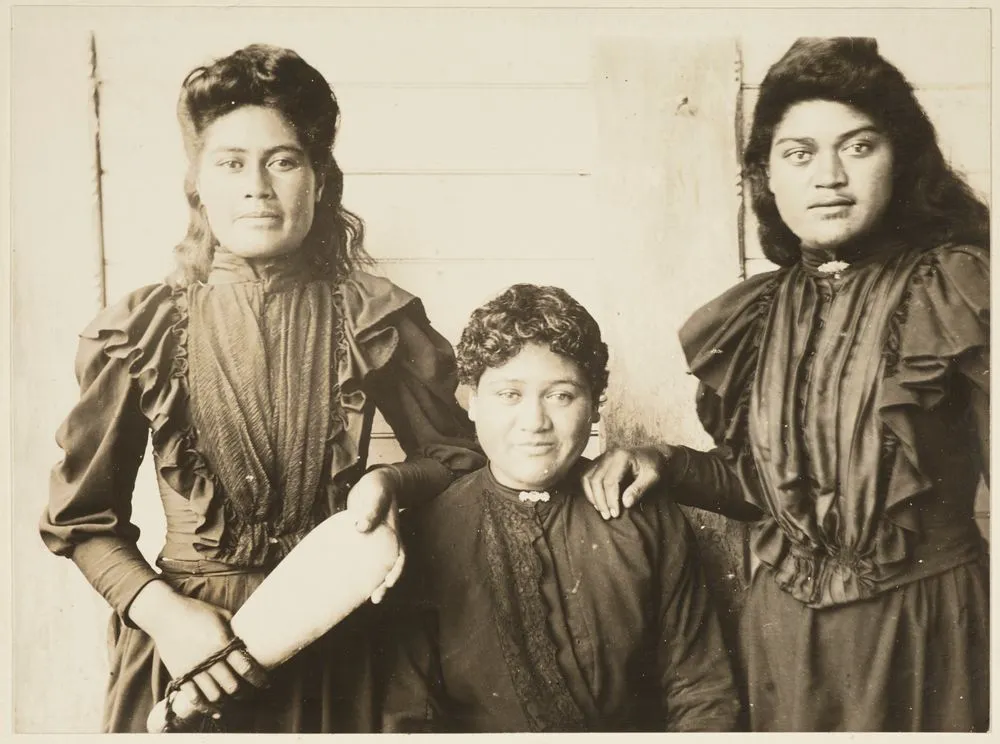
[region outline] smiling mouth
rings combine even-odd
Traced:
[[[546,451],[555,447],[555,443],[540,442],[542,443],[523,443],[518,445],[519,448],[531,451]]]

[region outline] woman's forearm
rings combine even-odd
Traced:
[[[716,451],[705,452],[678,445],[670,447],[666,459],[665,474],[670,494],[677,503],[710,511],[741,521],[755,521],[761,518],[761,511],[745,500],[742,484],[731,463]]]
[[[449,486],[454,478],[454,474],[443,464],[431,458],[416,458],[411,460],[377,467],[390,477],[399,507],[406,508],[420,505],[433,498]]]
[[[156,637],[160,622],[169,621],[172,615],[171,611],[176,602],[177,596],[173,589],[163,580],[154,580],[146,584],[136,595],[127,609],[127,617],[129,621],[152,637]]]

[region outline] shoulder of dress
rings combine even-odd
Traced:
[[[752,327],[759,318],[761,307],[768,304],[770,298],[781,281],[788,274],[788,269],[779,269],[753,276],[741,282],[697,309],[684,324],[680,331],[680,339],[690,363],[708,342],[715,348],[719,345],[714,343],[722,333],[729,336]]]
[[[990,270],[990,255],[987,249],[979,246],[964,244],[946,244],[935,248],[928,252],[930,258],[945,275],[959,281],[967,281],[978,277],[988,279]]]
[[[433,568],[441,560],[449,561],[455,550],[475,539],[478,532],[478,525],[481,515],[482,483],[478,477],[479,471],[474,471],[458,478],[440,494],[422,505],[408,509],[403,514],[403,524],[415,551],[421,554],[420,562],[426,568]]]
[[[384,322],[393,315],[403,310],[414,311],[418,309],[422,314],[422,306],[418,298],[388,279],[355,269],[342,281],[337,290],[341,298],[345,320],[349,328],[356,332],[362,332]]]
[[[915,254],[912,260],[912,269],[908,274],[907,285],[900,307],[897,311],[897,320],[903,320],[912,315],[909,311],[915,297],[919,297],[919,304],[923,307],[913,309],[948,315],[970,311],[980,314],[988,312],[990,301],[990,258],[988,249],[973,245],[957,244],[946,244]]]
[[[945,260],[955,257],[967,256],[979,262],[989,264],[990,254],[988,248],[977,245],[961,243],[946,243],[931,249],[931,252],[937,255],[940,259]]]
[[[123,333],[135,332],[167,319],[172,307],[171,297],[178,290],[165,283],[158,283],[144,286],[128,293],[116,302],[102,309],[83,330],[80,335],[85,338],[96,339]]]
[[[483,475],[484,467],[462,475],[457,478],[443,491],[428,503],[426,513],[432,517],[448,514],[456,514],[469,511],[466,507],[477,500],[485,485]]]
[[[733,382],[732,372],[754,364],[760,334],[765,324],[775,294],[790,269],[780,269],[750,277],[695,311],[679,332],[680,341],[690,370],[700,380],[721,393],[727,381]]]

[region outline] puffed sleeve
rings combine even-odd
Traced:
[[[716,443],[715,450],[704,452],[678,445],[670,462],[667,477],[675,502],[717,512],[733,518],[751,521],[760,518],[765,507],[757,491],[758,483],[746,437],[746,414],[759,348],[759,336],[774,290],[785,272],[777,271],[751,277],[696,311],[680,330],[680,338],[691,372],[699,381],[696,404],[700,422]]]
[[[965,340],[955,357],[956,371],[966,381],[970,394],[970,413],[978,435],[980,462],[983,475],[989,484],[990,438],[990,264],[988,252],[982,249],[966,246],[950,250],[944,262],[942,290],[947,294],[960,296],[958,315],[960,319],[955,325],[955,333],[961,333]]]
[[[706,577],[699,561],[694,535],[689,524],[676,506],[664,499],[656,501],[663,536],[659,570],[661,581],[658,668],[668,731],[679,732],[734,731],[740,722],[741,702],[733,674],[733,665],[723,641],[721,628]]]
[[[937,248],[923,257],[910,279],[906,296],[895,314],[889,331],[887,372],[884,380],[879,410],[883,420],[899,444],[893,464],[892,479],[896,486],[889,498],[889,508],[930,487],[920,461],[921,440],[915,420],[924,411],[933,411],[958,388],[967,391],[970,420],[977,430],[983,476],[988,476],[989,452],[990,260],[988,251],[980,247],[948,245]]]
[[[54,554],[70,557],[88,580],[126,622],[130,602],[146,584],[159,576],[136,548],[139,530],[130,520],[132,491],[148,438],[149,425],[140,408],[140,392],[129,369],[135,358],[125,329],[166,295],[162,284],[140,290],[102,312],[80,336],[75,368],[81,396],[57,432],[57,441],[65,456],[51,471],[49,503],[42,516],[39,529],[44,543]]]
[[[419,300],[387,280],[356,271],[344,288],[349,341],[356,364],[362,367],[362,390],[371,397],[393,431],[406,456],[406,462],[393,466],[405,483],[404,491],[410,504],[434,496],[446,487],[456,476],[482,467],[486,462],[476,443],[472,425],[456,398],[457,376],[454,352],[449,342],[432,327]]]

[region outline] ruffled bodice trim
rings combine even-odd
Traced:
[[[968,466],[967,385],[988,389],[989,255],[977,248],[945,246],[925,253],[885,251],[878,261],[862,261],[834,277],[800,266],[752,278],[696,313],[680,334],[692,372],[702,381],[698,411],[740,478],[746,500],[762,509],[766,517],[754,526],[754,551],[786,591],[813,607],[850,602],[978,557],[980,545],[970,509],[978,475]],[[837,316],[826,317],[829,303],[818,284],[843,294]],[[828,319],[837,333],[819,336]],[[933,451],[952,448],[950,455]]]
[[[247,267],[231,260],[222,272],[214,272],[207,284],[178,288],[162,284],[144,287],[98,317],[81,335],[100,343],[104,354],[127,360],[127,372],[139,392],[139,406],[151,429],[156,470],[167,517],[167,553],[180,549],[180,557],[189,558],[192,546],[202,557],[251,565],[280,560],[320,519],[343,507],[347,492],[363,471],[363,461],[367,456],[367,434],[374,408],[362,385],[368,376],[385,366],[396,352],[401,337],[394,323],[401,312],[423,318],[423,311],[418,299],[384,279],[356,271],[340,285],[328,284],[338,316],[333,326],[334,367],[333,386],[325,459],[325,498],[319,499],[309,518],[285,534],[248,530],[235,542],[227,524],[237,521],[217,474],[212,471],[200,447],[192,415],[189,348],[190,302],[193,293],[211,292],[213,284],[256,283],[275,293],[301,282],[301,276],[274,270],[282,265]],[[236,543],[267,541],[269,550],[239,551]],[[261,523],[270,529],[270,520]]]

